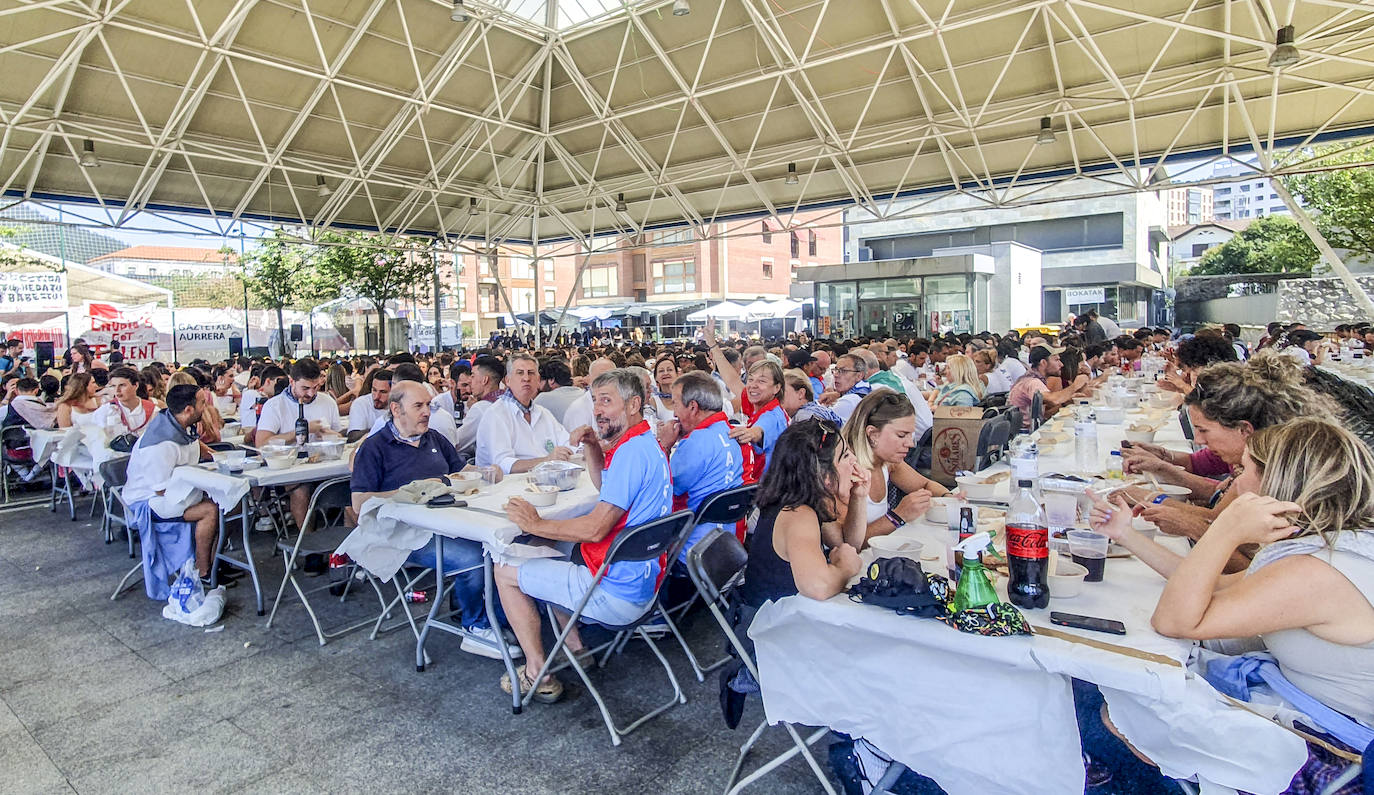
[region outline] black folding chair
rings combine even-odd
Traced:
[[[743,580],[748,554],[732,533],[714,530],[688,551],[688,573],[700,596],[724,633],[735,653],[758,682],[759,676],[756,662],[736,633],[726,615],[731,595]],[[791,724],[781,724],[793,741],[793,747],[767,763],[736,784],[736,780],[748,754],[769,724],[765,718],[742,747],[727,782],[728,793],[736,793],[799,753],[803,756],[826,792],[835,795],[835,791],[822,767],[809,748],[829,733],[828,729],[820,728],[804,740]]]
[[[379,626],[394,604],[400,603],[405,609],[398,579],[398,596],[389,603],[375,578],[367,576],[382,609],[379,618],[368,618],[345,627],[326,631],[322,626],[308,595],[330,588],[332,584],[326,576],[321,584],[306,589],[299,580],[296,563],[306,555],[330,556],[354,529],[343,524],[344,510],[351,505],[350,478],[340,477],[323,482],[315,489],[308,507],[304,528],[293,537],[279,540],[276,547],[285,557],[284,575],[266,625],[271,627],[288,584],[293,587],[312,622],[320,645],[325,645],[328,639],[338,637],[369,625]],[[339,600],[346,598],[348,590],[346,586]]]
[[[603,564],[591,584],[558,634],[544,664],[531,681],[540,682],[549,673],[561,650],[596,702],[615,746],[621,745],[621,739],[648,721],[678,704],[686,704],[686,699],[671,666],[643,626],[659,612],[659,597],[665,577],[661,578],[642,614],[632,622],[616,625],[592,621],[616,633],[633,631],[647,644],[663,667],[675,692],[669,701],[651,710],[622,729],[616,725],[599,691],[590,680],[582,663],[565,647],[566,638],[582,617],[584,609],[601,584],[606,572],[614,563],[652,561],[666,555],[669,562],[676,559],[695,525],[693,513],[685,510],[621,531],[610,546]],[[553,605],[546,605],[547,613],[553,626],[560,625]],[[522,706],[527,706],[536,692],[532,690],[522,695]],[[512,681],[512,687],[519,687],[518,681]]]
[[[1042,394],[1037,392],[1033,395],[1031,403],[1030,424],[1030,430],[1033,432],[1039,428],[1044,421],[1044,406]]]
[[[111,543],[114,539],[115,525],[124,528],[127,537],[130,558],[134,557],[134,539],[138,534],[130,531],[125,515],[125,507],[122,501],[122,490],[127,481],[127,472],[130,458],[126,455],[118,458],[103,462],[97,467],[102,484],[100,493],[103,509],[101,528],[106,544]]]
[[[0,481],[3,481],[3,492],[4,502],[8,504],[10,489],[10,476],[24,466],[33,466],[31,447],[26,428],[13,424],[0,430]],[[25,448],[29,450],[29,456],[22,456],[17,453]]]
[[[1186,407],[1178,412],[1179,420],[1185,439],[1191,443],[1194,441],[1194,429],[1189,412]]]
[[[693,527],[705,524],[719,524],[733,534],[733,525],[746,517],[751,509],[758,487],[756,483],[720,492],[705,499],[695,512]],[[660,608],[660,615],[683,650],[699,682],[704,682],[704,674],[717,669],[730,661],[728,656],[706,666],[701,665],[673,620],[674,615],[679,617],[686,613],[695,602],[699,594],[695,592],[688,601],[671,609]],[[670,569],[674,561],[669,561]]]

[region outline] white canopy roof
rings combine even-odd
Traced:
[[[541,240],[768,213],[785,222],[797,207],[864,206],[877,216],[893,213],[889,198],[957,189],[997,207],[1037,201],[1046,181],[1091,177],[1108,193],[1143,189],[1161,157],[1259,155],[1255,173],[1271,175],[1321,166],[1304,151],[1270,160],[1276,148],[1371,132],[1374,122],[1374,4],[1339,0],[1240,3],[1217,0],[901,0],[696,1],[689,16],[668,13],[671,0],[466,0],[472,19],[452,22],[448,0],[362,0],[344,3],[121,0],[112,3],[40,2],[7,4],[0,84],[0,189],[7,197],[91,202],[91,215],[117,224],[142,211],[192,209],[216,235],[238,219],[274,219],[316,227],[352,225],[501,241],[539,235]],[[1281,69],[1270,66],[1277,28],[1294,25],[1297,50]],[[1041,119],[1048,119],[1052,142],[1036,144]],[[93,146],[90,169],[79,166],[85,139]]]
[[[702,322],[710,318],[717,320],[741,320],[746,319],[748,312],[745,306],[729,301],[724,301],[689,314],[685,317],[688,322]]]

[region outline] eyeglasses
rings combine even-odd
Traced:
[[[850,373],[855,374],[861,374],[865,372],[865,370],[858,369],[842,368],[836,368],[836,372]]]

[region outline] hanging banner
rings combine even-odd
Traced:
[[[151,303],[133,306],[109,303],[85,301],[85,312],[90,324],[90,331],[81,335],[96,356],[101,356],[108,352],[116,341],[126,360],[145,362],[154,359],[157,353],[158,333],[152,319],[156,305]]]
[[[47,271],[25,273],[11,272],[0,273],[0,312],[53,311],[64,311],[68,306],[66,273]]]
[[[1105,287],[1097,287],[1093,288],[1068,288],[1064,290],[1065,301],[1067,305],[1074,306],[1088,304],[1100,304],[1105,302]]]
[[[202,323],[184,324],[178,323],[175,330],[176,347],[179,353],[183,351],[211,351],[219,353],[223,356],[228,356],[229,340],[232,336],[243,337],[243,329],[241,324],[223,323]]]

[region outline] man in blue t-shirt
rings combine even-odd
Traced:
[[[739,443],[729,436],[730,428],[719,391],[710,376],[700,371],[684,373],[672,385],[674,412],[678,422],[663,424],[658,439],[663,449],[672,449],[671,470],[673,475],[674,509],[684,508],[696,511],[708,496],[742,485],[743,459]],[[694,529],[678,560],[685,565],[688,550],[717,525],[701,524]]]
[[[541,620],[535,600],[549,602],[571,613],[590,589],[618,532],[667,515],[671,510],[672,488],[668,462],[642,413],[646,395],[639,375],[622,367],[597,376],[591,388],[596,429],[584,425],[570,432],[571,444],[583,444],[590,481],[600,490],[600,500],[588,515],[566,520],[543,519],[530,503],[516,496],[506,506],[508,517],[526,534],[554,541],[577,542],[584,565],[563,559],[537,558],[516,566],[498,565],[495,576],[504,609],[528,662],[517,669],[523,693],[533,688],[537,702],[552,703],[562,697],[563,687],[552,675],[537,684],[530,679],[542,668],[546,658],[541,635]],[[610,565],[583,612],[588,619],[612,625],[627,624],[640,618],[652,602],[662,569],[656,561],[620,562]],[[585,652],[576,628],[566,638],[567,649],[576,656]],[[502,689],[511,692],[509,677],[503,675]]]
[[[388,496],[409,483],[425,479],[446,480],[448,475],[464,470],[466,461],[442,433],[429,427],[430,395],[422,384],[401,380],[390,388],[387,405],[389,418],[382,429],[368,436],[355,455],[351,476],[352,506],[355,513],[361,514],[363,504],[372,497]],[[452,594],[454,610],[460,613],[465,632],[461,646],[462,651],[493,659],[501,659],[498,641],[487,617],[484,598],[483,550],[479,543],[467,540],[445,538],[443,542],[444,572],[461,572],[455,576]],[[435,568],[437,539],[410,553],[405,565],[425,568]]]

